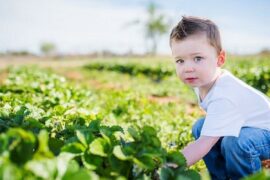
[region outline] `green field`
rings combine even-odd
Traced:
[[[193,90],[180,82],[175,75],[174,63],[169,57],[154,58],[146,57],[144,58],[130,58],[68,59],[35,59],[28,61],[21,60],[17,63],[12,62],[7,58],[0,71],[0,179],[130,179],[207,179],[203,162],[201,161],[188,169],[184,158],[179,151],[192,140],[191,133],[191,125],[205,113],[199,109]],[[270,56],[229,56],[225,66],[237,76],[252,86],[270,96]],[[262,173],[261,177],[267,176]]]

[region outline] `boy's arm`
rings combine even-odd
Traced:
[[[201,159],[206,155],[219,139],[221,137],[219,137],[201,136],[200,138],[193,142],[187,145],[182,151],[182,152],[185,157],[187,161],[187,166],[191,166],[192,165]]]

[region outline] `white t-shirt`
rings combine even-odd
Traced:
[[[242,127],[255,127],[263,129],[270,130],[270,99],[266,95],[252,87],[248,85],[244,82],[236,77],[232,73],[222,68],[223,73],[221,75],[217,80],[206,96],[201,102],[199,94],[199,88],[193,88],[197,96],[199,105],[206,111],[206,115],[204,124],[202,128],[201,135],[206,136],[234,136],[238,137]]]

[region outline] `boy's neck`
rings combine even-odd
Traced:
[[[199,88],[199,92],[200,100],[203,101],[203,100],[207,95],[208,93],[212,88],[216,82],[217,80],[223,72],[222,71],[220,68],[217,70],[216,76],[215,74],[215,77],[212,82],[207,85],[207,87]]]

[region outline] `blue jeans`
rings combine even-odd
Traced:
[[[257,128],[243,127],[240,132],[239,137],[229,136],[225,136],[220,138],[218,142],[217,142],[203,159],[206,165],[212,179],[239,179],[246,176],[254,173],[261,170],[261,160],[270,159],[270,131],[265,130]],[[192,129],[192,133],[195,139],[199,139],[201,131],[205,118],[201,118],[193,125]]]

